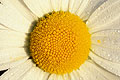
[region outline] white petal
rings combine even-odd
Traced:
[[[74,14],[78,14],[76,15],[80,16],[81,20],[82,19],[80,15],[81,15],[83,11],[84,11],[87,6],[87,5],[89,2],[89,0],[82,0],[80,5],[76,13]]]
[[[50,0],[38,0],[39,4],[40,5],[42,10],[43,10],[44,14],[48,14],[48,13],[53,11]]]
[[[40,80],[39,77],[41,72],[42,72],[39,68],[35,67],[33,67],[29,70],[30,71],[26,73],[28,74],[25,74],[22,80]]]
[[[27,38],[27,35],[26,34],[13,31],[7,30],[0,30],[0,48],[4,48],[13,47],[20,47],[28,45],[27,44],[27,42],[25,42]]]
[[[32,22],[31,22],[24,17],[24,16],[20,14],[16,8],[7,0],[1,0],[0,9],[0,23],[10,28],[11,29],[22,32],[29,32],[30,27],[32,26]]]
[[[106,29],[107,26],[107,29],[110,29],[114,27],[115,28],[115,27],[119,27],[118,24],[120,23],[119,19],[120,21],[120,9],[119,4],[120,6],[120,0],[109,0],[107,1],[101,6],[92,14],[88,20],[87,24],[90,29],[90,32],[93,32]],[[115,22],[116,21],[118,22]],[[113,25],[114,23],[114,26]]]
[[[51,1],[51,5],[54,11],[60,11],[61,7],[61,0],[49,0]]]
[[[5,63],[1,63],[0,66],[0,71],[3,70],[4,70],[15,67],[21,64],[26,61],[29,57],[27,56],[28,57],[24,57],[18,60]]]
[[[68,74],[64,74],[63,76],[64,80],[70,80],[70,75]]]
[[[82,2],[82,5],[81,3],[82,6],[81,5],[77,12],[77,15],[79,15],[81,19],[86,20],[87,20],[92,13],[102,4],[107,0],[88,0],[88,1],[88,2],[87,1],[87,0],[82,0],[82,1],[87,2],[87,3],[88,4],[86,4]],[[84,7],[83,8],[83,6],[84,6]],[[84,11],[81,11],[82,10]]]
[[[108,72],[94,63],[91,61],[86,61],[79,69],[78,71],[77,69],[77,71],[81,77],[80,79],[83,80],[120,80],[120,77],[117,76],[112,74],[113,73]]]
[[[68,11],[68,8],[69,0],[61,0],[61,10],[64,11]]]
[[[44,15],[44,14],[41,8],[40,4],[38,0],[23,0],[24,2],[27,6],[36,16],[41,17]]]
[[[0,49],[0,64],[3,63],[14,61],[16,61],[23,58],[23,57],[28,56],[29,53],[26,52],[24,48],[9,48],[5,49]]]
[[[111,30],[117,31],[117,29],[119,33],[120,31],[120,18],[119,15],[116,19],[110,22],[100,26],[101,27],[97,27],[99,25],[95,25],[97,26],[92,28],[90,28],[90,33],[92,34],[100,31]]]
[[[52,7],[50,3],[50,0],[24,0],[24,2],[27,6],[36,16],[41,17],[46,14],[52,11]]]
[[[33,65],[33,62],[31,60],[27,60],[27,61],[22,64],[21,64],[18,66],[14,68],[10,69],[3,74],[0,78],[0,80],[21,80],[21,78],[26,72],[30,70],[30,69]]]
[[[64,80],[62,75],[57,75],[57,79],[55,80]]]
[[[25,75],[24,76],[22,80],[47,80],[47,79],[49,75],[49,73],[45,72],[43,72],[40,68],[36,67],[32,67],[30,71]]]
[[[48,79],[49,80],[57,80],[56,74],[51,74]]]
[[[70,0],[69,5],[69,11],[72,13],[76,13],[76,12],[79,8],[83,0]]]
[[[76,71],[74,71],[70,73],[70,76],[71,80],[79,80],[80,77],[78,72]]]
[[[104,47],[98,45],[94,45],[93,43],[92,48],[92,50],[95,54],[99,56],[112,62],[120,63],[120,53],[119,55],[120,51],[120,50],[114,49],[112,49]]]
[[[109,71],[119,76],[120,76],[120,64],[119,63],[115,63],[102,58],[98,56],[93,53],[90,53],[90,56],[92,59],[93,60],[100,66]],[[114,80],[116,79],[112,79],[110,80]],[[109,77],[110,77],[110,76],[109,75]],[[120,79],[120,78],[119,77],[119,79]],[[108,78],[108,80],[109,80],[109,79]]]
[[[10,1],[15,7],[16,8],[18,9],[21,14],[31,22],[35,21],[36,19],[37,21],[37,16],[36,16],[27,8],[22,0],[10,0]]]
[[[0,24],[0,30],[6,30],[8,29],[4,26]]]
[[[116,30],[105,30],[107,31],[103,31],[97,32],[93,34],[92,35],[91,40],[92,38],[92,47],[91,48],[95,53],[96,54],[106,59],[110,60],[114,62],[119,62],[120,64],[120,33]]]
[[[70,13],[74,4],[74,1],[76,0],[69,0],[69,5],[68,3],[69,9]]]

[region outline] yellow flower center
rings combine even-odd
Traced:
[[[64,12],[60,11],[58,12],[53,12],[50,14],[48,14],[44,17],[40,19],[33,31],[32,33],[31,31],[30,48],[31,54],[34,62],[36,63],[39,68],[45,71],[50,73],[61,74],[69,73],[79,68],[85,61],[88,57],[89,53],[89,49],[91,45],[91,41],[90,36],[91,36],[88,31],[88,29],[85,23],[77,16],[68,12]]]

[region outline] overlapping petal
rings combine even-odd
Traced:
[[[21,80],[25,73],[27,72],[32,68],[33,64],[31,60],[27,60],[27,61],[22,64],[21,64],[18,66],[14,68],[8,69],[9,70],[5,72],[0,78],[0,80]]]
[[[27,33],[29,32],[30,26],[32,26],[32,22],[31,22],[22,15],[20,13],[8,0],[1,0],[0,9],[0,23],[6,26],[11,29],[15,30],[16,31]]]

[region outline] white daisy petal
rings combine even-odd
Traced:
[[[51,1],[51,5],[54,11],[60,11],[61,7],[61,0],[49,0]]]
[[[102,4],[106,1],[108,0],[82,0],[82,3],[80,7],[77,12],[77,16],[78,15],[82,18],[80,19],[87,20],[92,13]],[[85,3],[86,1],[86,5]]]
[[[21,80],[21,78],[26,72],[30,70],[30,69],[33,65],[32,61],[31,60],[27,60],[27,61],[22,64],[21,64],[18,66],[14,68],[12,68],[5,72],[0,78],[0,80]]]
[[[40,5],[42,10],[43,10],[44,14],[48,14],[48,13],[53,11],[50,0],[38,0],[39,4]]]
[[[4,26],[0,24],[0,30],[6,30],[8,29]]]
[[[70,78],[69,74],[64,74],[63,77],[64,80],[70,80]]]
[[[41,72],[42,72],[39,68],[35,67],[33,67],[28,71],[30,72],[26,72],[28,73],[24,75],[22,80],[41,80],[39,78],[41,77],[39,77]]]
[[[120,80],[120,77],[117,76],[103,69],[91,61],[86,61],[79,69],[77,72],[78,72],[80,76],[83,76],[79,78],[82,80]]]
[[[36,16],[27,8],[22,0],[10,0],[10,1],[15,7],[16,8],[18,9],[21,14],[31,22],[35,21],[36,19],[37,21],[37,16]]]
[[[25,44],[25,42],[27,38],[27,35],[23,33],[15,32],[15,31],[10,31],[10,30],[0,30],[0,48],[8,48],[8,47],[22,47],[22,46],[26,46],[27,44]],[[26,42],[26,43],[28,43]]]
[[[68,3],[69,7],[69,8],[70,13],[74,4],[74,1],[76,0],[69,0],[69,5]]]
[[[82,0],[80,5],[76,13],[74,14],[78,14],[76,15],[80,16],[81,20],[82,19],[80,15],[81,15],[83,11],[84,11],[87,6],[87,5],[89,2],[89,0]]]
[[[57,79],[55,80],[64,80],[62,75],[57,75]]]
[[[92,40],[92,47],[91,48],[95,53],[96,54],[106,59],[110,60],[114,62],[120,62],[120,57],[119,59],[120,55],[119,52],[120,54],[120,32],[119,32],[116,30],[105,30],[107,31],[102,31],[92,34],[91,38]]]
[[[41,7],[42,2],[40,5],[39,0],[23,0],[24,2],[27,6],[36,16],[41,17],[45,14],[44,13]]]
[[[48,78],[48,73],[47,73],[43,71],[41,71],[39,78],[41,80],[46,80],[47,76]]]
[[[79,8],[83,0],[70,0],[69,5],[69,11],[72,13],[76,13],[76,12]]]
[[[76,71],[72,71],[70,74],[70,76],[71,80],[79,80],[80,76],[79,78],[79,73]]]
[[[86,76],[88,73],[84,70],[84,68],[82,68],[82,65],[81,68],[79,68],[78,70],[75,71],[79,74],[79,78],[80,80],[90,80],[88,76]],[[84,65],[84,64],[83,64]],[[83,67],[84,67],[84,66]]]
[[[22,80],[47,80],[47,79],[49,75],[49,73],[45,72],[43,72],[40,68],[36,67],[32,67],[30,71],[25,75],[24,76]]]
[[[24,57],[20,59],[15,61],[16,60],[9,62],[5,63],[1,63],[0,66],[0,71],[3,70],[4,70],[15,67],[26,61],[29,57],[27,56],[25,57]]]
[[[56,75],[57,74],[51,74],[48,79],[49,80],[57,80]]]
[[[91,28],[90,29],[90,33],[92,33],[92,34],[100,31],[111,30],[117,31],[117,29],[119,33],[120,31],[120,18],[119,15],[116,19],[110,22],[100,26],[101,27],[96,27],[98,26]]]
[[[61,10],[64,11],[68,11],[68,8],[69,0],[61,0]]]
[[[42,80],[48,80],[48,79],[50,75],[49,73],[45,72],[44,73],[44,78],[43,76],[44,79]]]
[[[53,11],[51,4],[51,1],[49,0],[31,0],[27,1],[29,0],[24,0],[25,3],[28,7],[36,16],[41,17],[46,14],[48,14],[48,13]]]
[[[100,64],[98,65],[109,71],[119,76],[120,76],[120,71],[119,66],[120,68],[120,64],[119,63],[115,63],[102,58],[98,56],[93,53],[90,53],[90,56],[92,60],[93,60],[98,64]],[[114,80],[116,79],[112,79],[110,80]],[[120,80],[120,77],[119,78],[118,80]],[[109,75],[109,77],[110,77],[110,76]],[[109,80],[109,79],[108,78],[108,80]]]
[[[119,49],[119,51],[116,49],[112,49],[104,47],[98,45],[94,45],[93,43],[92,48],[94,49],[92,49],[94,53],[103,58],[113,62],[120,63],[120,58],[119,60],[120,54],[119,55],[120,51]]]
[[[24,48],[8,48],[6,49],[0,49],[0,64],[13,61],[16,61],[23,58],[23,57],[28,56],[28,55],[25,50]]]
[[[112,29],[113,27],[112,26],[114,25],[114,28],[119,27],[118,24],[120,24],[119,19],[120,21],[120,9],[119,4],[120,6],[120,1],[118,0],[109,0],[107,1],[101,6],[92,14],[88,20],[87,24],[90,29],[90,32],[93,32],[106,29],[107,28],[108,29]]]
[[[7,0],[1,0],[0,9],[0,23],[10,28],[11,29],[22,32],[26,32],[24,33],[29,32],[30,26],[32,26],[31,22],[24,17],[24,16],[20,14],[16,8]]]

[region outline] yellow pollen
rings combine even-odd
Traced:
[[[34,29],[31,33],[30,46],[31,55],[34,61],[38,67],[46,72],[58,74],[63,74],[72,72],[74,70],[78,69],[85,61],[88,57],[89,53],[89,49],[91,45],[91,38],[90,40],[91,35],[89,34],[88,29],[85,23],[77,16],[68,12],[58,11],[60,12],[53,12],[50,14],[45,15],[45,17],[41,18],[38,22]]]
[[[101,43],[101,41],[99,40],[96,41],[99,43]]]

